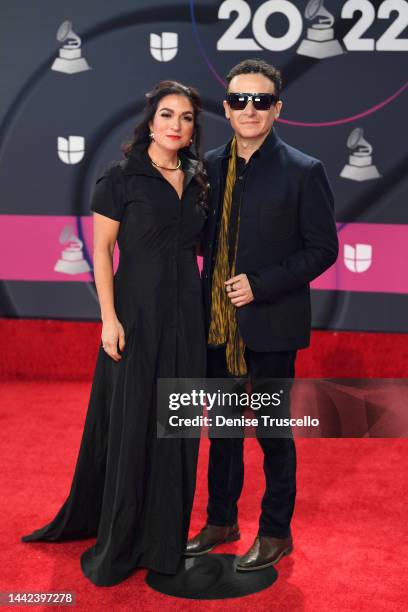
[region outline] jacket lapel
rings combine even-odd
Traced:
[[[214,227],[215,228],[222,203],[222,199],[224,191],[224,169],[223,167],[224,163],[228,157],[230,148],[231,140],[226,145],[219,150],[215,155],[207,160],[206,167],[210,184],[211,214]]]

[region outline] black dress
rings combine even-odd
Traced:
[[[82,572],[96,585],[113,585],[128,577],[138,566],[169,574],[176,574],[187,538],[195,486],[199,439],[156,438],[156,378],[161,377],[205,377],[206,346],[200,277],[196,259],[196,245],[205,221],[205,212],[199,202],[200,187],[194,175],[197,161],[181,153],[184,176],[184,190],[181,200],[174,188],[149,161],[145,145],[136,145],[127,160],[112,163],[97,181],[90,209],[121,222],[118,235],[120,261],[114,280],[114,299],[117,316],[124,328],[126,345],[120,361],[115,363],[100,346],[80,449],[69,496],[51,523],[22,538],[24,542],[69,540],[96,537],[96,543],[81,555]]]

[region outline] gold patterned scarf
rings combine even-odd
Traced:
[[[211,318],[208,341],[209,345],[217,346],[226,344],[226,359],[228,371],[234,376],[243,376],[247,374],[247,369],[244,357],[245,344],[240,335],[236,319],[236,308],[229,299],[224,282],[235,275],[235,269],[239,227],[240,215],[238,215],[237,231],[232,266],[229,270],[229,254],[228,232],[232,201],[232,195],[236,177],[237,147],[235,135],[232,140],[224,194],[223,207],[217,254],[212,283],[212,295]]]

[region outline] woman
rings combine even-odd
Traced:
[[[196,247],[206,216],[207,182],[198,154],[200,139],[200,100],[195,90],[173,81],[162,81],[148,94],[144,117],[136,128],[132,143],[124,147],[125,161],[112,163],[97,181],[91,205],[94,216],[94,268],[102,321],[102,345],[99,350],[86,420],[70,494],[52,522],[21,539],[26,542],[68,540],[98,536],[96,542],[81,555],[81,566],[84,574],[96,585],[114,585],[129,576],[136,567],[143,567],[169,574],[176,573],[186,544],[194,492],[199,440],[156,437],[156,384],[159,377],[204,377],[206,348],[202,307],[201,285],[196,258]],[[116,275],[112,271],[112,255],[116,238],[120,249],[120,260]]]

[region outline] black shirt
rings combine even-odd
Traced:
[[[228,237],[229,253],[228,251],[229,263],[229,268],[231,269],[236,242],[238,238],[238,217],[245,188],[249,167],[255,165],[252,171],[256,171],[256,160],[254,165],[252,160],[257,158],[269,155],[269,143],[271,139],[273,130],[272,130],[257,150],[255,150],[247,162],[244,158],[237,155],[236,175],[236,179],[233,190],[230,217],[229,224]],[[259,299],[259,293],[258,289],[260,281],[255,271],[245,271],[255,300]],[[223,168],[224,190],[228,169],[228,164],[231,154],[230,152],[223,160]],[[216,235],[216,239],[218,243],[223,206],[221,205],[219,209],[218,225]],[[255,191],[264,189],[264,185],[261,175]],[[214,255],[212,264],[214,265],[216,259]],[[254,198],[256,197],[256,193],[254,193]]]
[[[237,155],[236,174],[236,179],[233,190],[228,234],[228,247],[229,269],[231,270],[233,261],[236,243],[238,236],[238,220],[242,198],[245,188],[246,179],[249,167],[253,158],[258,155],[259,148],[251,156],[247,163],[244,158]],[[249,274],[248,272],[247,277],[255,298],[256,286],[256,279],[254,274]]]
[[[237,237],[238,221],[241,201],[244,189],[247,170],[249,163],[247,164],[244,158],[237,156],[236,175],[236,179],[233,190],[230,217],[229,221],[228,240],[229,252],[228,250],[229,262],[229,269],[232,265]]]

